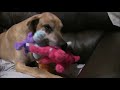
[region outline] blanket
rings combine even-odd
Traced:
[[[34,78],[34,77],[21,73],[16,71],[15,69],[15,65],[13,63],[0,59],[0,78]]]

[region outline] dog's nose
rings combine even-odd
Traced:
[[[65,44],[61,44],[60,47],[63,48],[61,49],[65,51],[66,50],[68,45],[66,44],[68,43],[63,43]]]

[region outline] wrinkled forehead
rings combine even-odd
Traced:
[[[52,19],[51,17],[51,19],[47,17],[45,18],[41,18],[39,22],[40,23],[43,25],[49,24],[47,25],[50,25],[53,29],[56,25],[54,18]]]
[[[39,16],[39,22],[37,26],[40,27],[46,25],[46,24],[49,25],[52,29],[57,30],[61,30],[61,29],[63,26],[62,21],[55,15],[51,13],[41,13],[43,14],[39,14],[38,18]]]

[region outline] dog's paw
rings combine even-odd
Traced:
[[[64,78],[58,75],[54,75],[51,77],[49,78]]]

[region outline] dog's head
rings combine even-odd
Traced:
[[[62,48],[63,50],[66,49],[67,45],[67,44],[64,40],[61,34],[61,29],[63,26],[62,22],[61,21],[58,17],[51,13],[47,12],[44,13],[36,15],[31,18],[30,19],[27,23],[28,26],[30,30],[32,30],[34,33],[39,30],[42,30],[46,32],[46,35],[43,41],[44,43],[45,41],[47,45],[54,46],[58,46]]]

